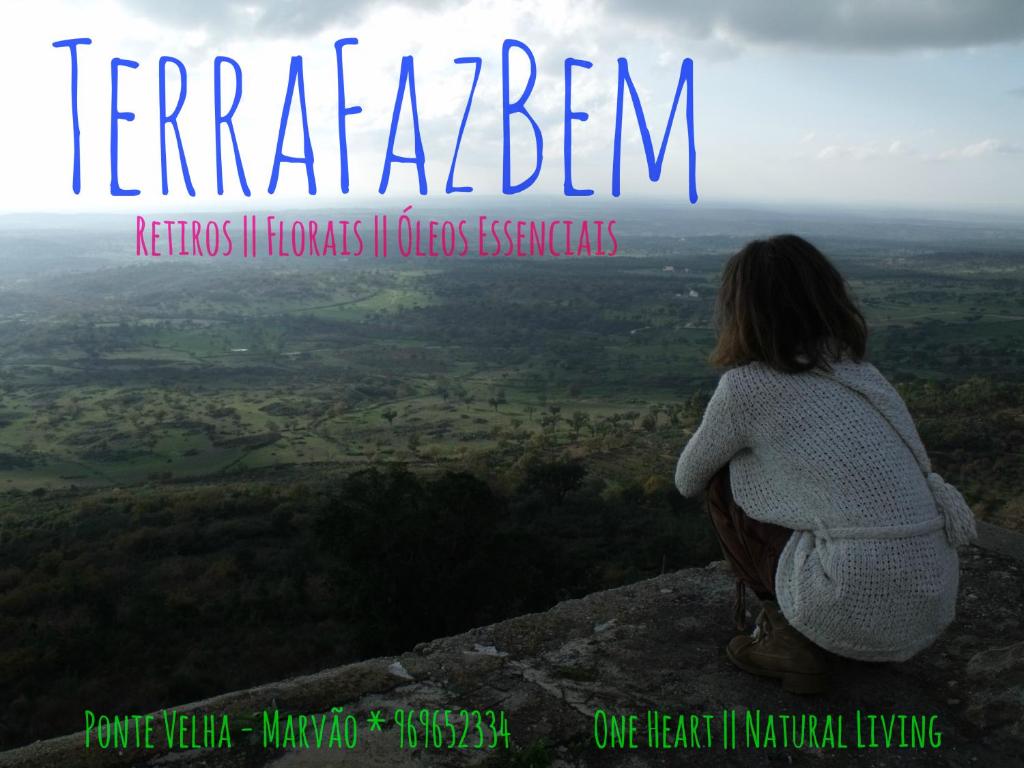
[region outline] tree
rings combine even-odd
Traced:
[[[587,471],[582,463],[576,460],[568,461],[546,461],[537,459],[530,462],[526,469],[526,475],[521,490],[539,492],[550,506],[562,505],[567,493],[580,488]]]
[[[571,426],[574,441],[579,439],[581,429],[585,426],[589,427],[591,422],[590,417],[588,414],[582,411],[575,411],[569,420],[570,428]]]
[[[467,473],[446,472],[433,478],[420,478],[401,466],[363,470],[346,477],[317,520],[318,537],[332,563],[332,579],[342,610],[351,621],[366,654],[388,653],[412,646],[417,641],[452,634],[494,619],[500,602],[514,601],[518,610],[534,610],[553,601],[555,574],[544,569],[556,560],[540,536],[499,530],[501,521],[507,518],[505,499],[495,494],[485,482]],[[503,568],[501,562],[517,562],[517,569]]]
[[[507,400],[504,389],[499,389],[495,395],[488,399],[488,402],[497,413],[500,405],[506,404]]]
[[[398,414],[393,408],[388,408],[380,414],[382,418],[388,421],[389,425],[393,425],[394,420]]]

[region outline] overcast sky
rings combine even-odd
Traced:
[[[567,55],[594,62],[591,70],[574,70],[573,109],[591,113],[588,123],[574,123],[574,184],[595,189],[597,201],[610,202],[617,56],[626,56],[658,144],[682,59],[693,58],[698,186],[702,203],[825,204],[1024,211],[1024,4],[1016,0],[787,0],[628,0],[445,1],[409,2],[151,0],[83,2],[16,2],[4,2],[0,27],[0,104],[0,211],[141,211],[164,207],[238,205],[243,200],[227,147],[225,196],[215,195],[212,59],[227,54],[241,64],[245,87],[235,123],[254,207],[308,201],[303,167],[284,164],[276,196],[267,192],[291,55],[302,55],[320,205],[339,202],[335,39],[356,36],[360,44],[345,50],[347,99],[364,111],[348,119],[352,201],[376,201],[402,56],[412,53],[431,199],[441,198],[473,70],[452,62],[458,56],[481,56],[484,64],[459,157],[455,183],[476,188],[459,202],[501,191],[501,43],[509,36],[526,42],[537,57],[538,80],[528,106],[544,131],[544,166],[538,183],[519,198],[562,193],[563,61]],[[170,162],[170,196],[160,194],[157,65],[160,55],[176,56],[188,67],[188,95],[180,122],[197,199],[187,197],[177,162]],[[681,111],[669,142],[661,183],[648,182],[634,116],[626,109],[622,199],[686,200],[686,133]],[[110,197],[110,58],[138,60],[138,70],[121,69],[118,108],[137,113],[134,123],[120,123],[120,183],[143,190],[139,198]],[[90,36],[94,44],[79,49],[82,194],[71,193],[72,154],[68,50],[52,48],[54,40]],[[396,206],[419,202],[413,166],[395,165],[385,203]],[[526,175],[533,158],[529,126],[519,118],[513,121],[514,177]],[[285,153],[302,153],[297,108],[286,136]],[[411,120],[403,113],[397,148],[404,155],[412,151]],[[518,58],[512,72],[512,95],[521,89],[524,71]],[[177,94],[177,80],[171,77],[168,99]]]

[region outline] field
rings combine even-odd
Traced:
[[[673,414],[687,398],[711,389],[716,374],[704,363],[712,342],[713,297],[728,245],[703,242],[674,254],[555,261],[359,261],[213,264],[148,260],[4,280],[0,291],[0,352],[3,374],[0,408],[0,490],[41,494],[56,490],[198,480],[296,468],[361,466],[396,459],[416,464],[446,465],[539,437],[568,448],[585,438],[643,430],[665,435],[654,454],[635,458],[665,464],[685,439]],[[1018,380],[1024,368],[1024,260],[1014,251],[947,253],[933,245],[892,251],[860,242],[852,254],[832,248],[872,324],[872,359],[892,378],[956,379],[969,375]]]

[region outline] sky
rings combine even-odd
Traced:
[[[593,200],[610,206],[617,58],[626,58],[658,148],[683,58],[692,58],[697,187],[701,204],[819,205],[1024,213],[1024,4],[1016,0],[627,0],[427,0],[423,2],[215,0],[99,0],[95,2],[14,2],[3,3],[0,37],[0,212],[114,212],[367,203],[397,208],[423,203],[413,165],[394,164],[387,194],[378,194],[403,55],[412,55],[430,201],[446,199],[465,204],[501,193],[502,122],[501,47],[507,37],[525,42],[537,60],[537,82],[526,105],[545,138],[540,178],[519,200],[563,194],[564,58],[568,56],[594,63],[573,73],[572,110],[590,113],[587,122],[573,121],[573,185],[595,189]],[[660,182],[649,181],[637,124],[627,101],[623,124],[622,201],[654,200],[687,206],[687,128],[681,106],[667,145]],[[267,194],[292,58],[301,55],[318,194],[310,198],[303,166],[283,163],[276,194]],[[252,198],[242,196],[227,142],[225,146],[225,195],[216,194],[212,61],[221,54],[239,62],[244,88],[234,124]],[[169,129],[169,195],[161,194],[158,67],[160,56],[174,56],[186,66],[188,88],[179,123],[196,197],[187,195]],[[364,111],[347,119],[351,189],[346,197],[339,189],[338,106],[334,40],[358,37],[344,52],[346,100]],[[119,69],[118,109],[135,112],[134,122],[119,122],[118,174],[121,187],[141,189],[137,198],[110,195],[111,58],[134,59],[138,69]],[[78,49],[82,190],[73,194],[69,53],[52,42],[86,36],[94,42]],[[474,69],[453,59],[478,55],[484,61],[458,158],[455,183],[474,187],[473,194],[446,195],[444,189]],[[513,115],[511,150],[514,182],[528,175],[534,158],[533,134],[523,117]],[[412,154],[413,134],[407,93],[396,134],[396,153]],[[301,121],[296,100],[286,125],[284,153],[302,154]],[[511,61],[510,92],[518,96],[526,80],[525,56]],[[180,82],[172,69],[168,79],[168,109],[175,102]],[[230,98],[232,77],[225,74],[225,103]]]

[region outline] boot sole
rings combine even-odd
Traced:
[[[828,686],[828,680],[826,674],[816,673],[777,672],[750,665],[737,658],[727,646],[726,655],[735,666],[744,671],[758,676],[779,679],[783,690],[790,693],[804,695],[825,693]]]

